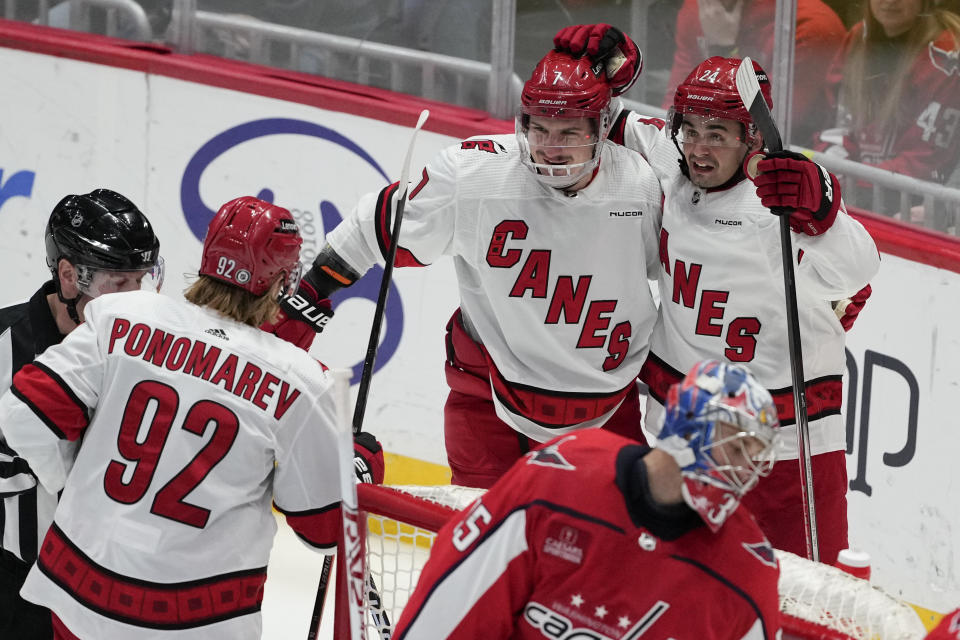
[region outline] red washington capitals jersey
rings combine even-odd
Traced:
[[[73,633],[83,638],[191,638],[212,640],[260,638],[260,609],[268,559],[276,528],[271,499],[307,544],[332,553],[340,527],[338,469],[331,383],[320,364],[292,344],[199,306],[146,291],[99,296],[85,308],[86,322],[15,375],[11,389],[0,401],[3,434],[11,447],[27,460],[43,486],[53,493],[63,488],[62,500],[22,592],[27,599],[52,609]],[[69,476],[57,448],[60,441],[83,440]]]
[[[475,639],[551,640],[726,639],[771,639],[779,637],[778,567],[773,550],[745,507],[737,508],[716,535],[685,505],[638,508],[645,501],[645,477],[633,470],[648,449],[604,430],[586,430],[560,437],[524,457],[486,494],[440,531],[416,588],[397,625],[394,640]]]

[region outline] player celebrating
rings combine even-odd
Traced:
[[[14,377],[12,388],[0,401],[6,442],[27,460],[46,491],[64,491],[58,511],[23,589],[23,597],[53,610],[55,631],[62,638],[152,638],[259,639],[260,611],[268,557],[276,527],[270,508],[271,499],[300,537],[317,550],[333,551],[340,526],[338,479],[331,384],[321,365],[301,350],[257,328],[278,313],[278,296],[296,286],[301,236],[288,210],[247,196],[225,204],[211,221],[204,245],[199,277],[186,292],[186,302],[143,292],[103,296],[86,305],[86,322]],[[84,439],[69,476],[57,452],[63,442]]]
[[[657,425],[667,390],[692,363],[710,356],[747,364],[757,378],[772,394],[786,430],[778,464],[769,480],[745,501],[775,547],[806,555],[802,500],[797,449],[778,220],[767,207],[789,207],[795,254],[796,291],[798,303],[821,560],[833,564],[839,551],[847,546],[845,428],[841,414],[842,376],[845,369],[845,333],[869,292],[867,282],[878,271],[879,254],[866,230],[844,210],[836,177],[803,156],[788,151],[770,154],[760,162],[756,187],[747,180],[743,167],[748,154],[762,150],[764,143],[736,90],[735,77],[739,59],[714,57],[700,63],[677,89],[664,134],[664,122],[623,110],[613,126],[611,138],[643,154],[657,173],[665,196],[660,245],[661,314],[651,338],[651,351],[640,378],[648,384],[647,425]],[[603,24],[570,27],[557,33],[555,46],[599,61],[621,49],[637,46],[620,32]],[[754,66],[766,102],[772,105],[770,84],[764,71]],[[834,301],[843,300],[834,312]]]
[[[771,546],[739,500],[774,464],[778,422],[770,394],[741,366],[707,361],[694,366],[683,381],[670,389],[660,447],[652,449],[602,430],[586,430],[555,439],[518,462],[494,487],[440,532],[417,585],[397,624],[395,640],[438,638],[476,639],[565,637],[616,638],[677,638],[772,639],[779,636],[778,565]]]
[[[601,426],[634,438],[642,438],[636,379],[648,350],[648,337],[657,313],[646,280],[656,270],[661,193],[655,176],[641,156],[605,141],[611,120],[611,87],[602,70],[562,52],[550,52],[540,62],[524,86],[515,134],[469,139],[442,152],[427,165],[405,208],[396,265],[424,266],[447,254],[454,258],[462,304],[448,324],[446,375],[451,390],[445,405],[445,443],[454,483],[487,488],[534,444],[577,429]],[[327,236],[327,244],[304,279],[299,293],[315,302],[352,283],[385,255],[389,246],[394,185],[362,198],[350,216]],[[303,317],[293,307],[285,307],[288,316]]]
[[[163,262],[159,255],[159,242],[146,216],[122,194],[106,189],[98,189],[86,194],[65,196],[53,209],[45,230],[46,261],[52,277],[28,301],[0,309],[0,394],[8,389],[14,374],[51,346],[59,343],[83,321],[85,304],[104,293],[130,291],[142,288],[158,289],[162,282]],[[0,565],[0,637],[24,640],[48,640],[53,637],[50,612],[22,599],[19,594],[31,564],[36,560],[38,547],[51,523],[58,496],[38,486],[25,461],[0,446],[0,494],[5,496],[0,508],[0,539],[3,543]],[[75,446],[63,446],[64,464],[68,466],[73,462]]]

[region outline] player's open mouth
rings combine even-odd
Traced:
[[[694,170],[701,173],[711,172],[714,168],[714,165],[705,164],[695,161],[691,161],[691,165]]]

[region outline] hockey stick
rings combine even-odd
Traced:
[[[399,232],[408,191],[409,167],[417,134],[429,116],[429,110],[423,110],[420,114],[409,143],[402,167],[397,193],[397,205],[394,225],[391,234],[391,242],[386,259],[361,378],[352,423],[353,434],[361,432],[373,368],[379,343],[380,332],[399,239]],[[329,582],[331,558],[324,558],[307,640],[316,640],[319,624],[321,618]],[[389,638],[390,623],[381,606],[375,605],[372,611],[383,637],[385,628]],[[370,594],[377,596],[370,601],[378,603],[382,602],[372,576],[369,581]]]
[[[399,240],[399,234],[408,191],[409,166],[417,134],[428,118],[430,112],[426,109],[421,112],[412,134],[406,153],[398,185],[396,211],[390,244],[388,248],[376,307],[365,359],[358,390],[358,394],[353,417],[353,429],[355,434],[361,431],[373,368],[380,339],[380,333]]]
[[[798,449],[800,453],[801,488],[804,511],[804,520],[808,558],[819,563],[819,552],[809,436],[809,431],[801,346],[792,244],[788,209],[776,207],[770,210],[779,216],[784,283],[786,298],[789,352],[797,430]],[[762,94],[752,61],[749,57],[744,57],[737,71],[736,82],[738,93],[758,128],[769,152],[782,151],[782,140],[769,108]]]
[[[343,532],[343,557],[338,560],[344,565],[346,580],[340,587],[347,590],[350,635],[351,640],[363,640],[365,637],[363,617],[364,572],[362,563],[365,529],[359,513],[356,485],[357,480],[353,464],[340,464],[341,505]],[[349,411],[349,394],[351,371],[344,369],[330,371],[334,380],[334,396],[337,418],[337,432],[338,458],[342,461],[353,460],[353,433]]]

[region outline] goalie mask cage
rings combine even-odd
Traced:
[[[393,627],[415,586],[437,532],[453,516],[483,494],[483,490],[452,486],[381,486],[362,484],[357,486],[359,507],[367,526],[365,558],[365,632],[367,640],[385,640],[392,637]],[[784,640],[921,640],[926,632],[918,616],[911,607],[869,583],[830,566],[814,563],[787,552],[776,551],[780,567],[779,596]],[[349,640],[348,605],[342,589],[336,589],[335,638]],[[338,586],[343,584],[340,563],[336,563]]]

